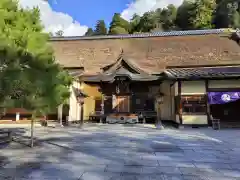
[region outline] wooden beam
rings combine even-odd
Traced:
[[[181,89],[182,85],[182,84],[180,80],[178,80],[178,112],[180,124],[182,125],[183,121],[182,116],[182,110],[181,97],[182,87]]]

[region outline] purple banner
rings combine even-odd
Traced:
[[[240,92],[209,92],[208,95],[209,103],[212,104],[223,104],[236,101],[240,99]]]

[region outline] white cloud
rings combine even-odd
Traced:
[[[127,20],[130,20],[135,13],[139,15],[143,15],[143,13],[153,10],[156,10],[158,8],[162,8],[166,7],[170,4],[173,4],[177,6],[182,5],[180,4],[184,1],[182,0],[135,0],[135,2],[133,2],[130,4],[128,6],[121,14],[122,17]]]
[[[79,36],[84,35],[84,34],[87,30],[87,26],[83,26],[78,22],[73,20],[73,19],[70,15],[60,12],[56,12],[54,11],[46,0],[19,0],[20,6],[24,8],[32,8],[38,6],[40,10],[41,14],[41,19],[45,28],[46,32],[53,32],[53,33],[59,30],[63,30],[64,34],[64,36]]]

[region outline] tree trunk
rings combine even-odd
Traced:
[[[31,144],[30,145],[32,149],[34,145],[34,116],[32,116],[31,121]]]

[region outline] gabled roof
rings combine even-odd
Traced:
[[[139,68],[135,65],[130,62],[124,55],[124,53],[125,52],[121,51],[119,56],[115,62],[102,68],[102,72],[95,75],[88,76],[86,75],[81,78],[85,81],[92,82],[100,82],[98,81],[107,82],[113,82],[118,77],[123,77],[127,78],[132,81],[153,81],[159,79],[159,77],[158,76],[149,74],[143,70]]]
[[[84,67],[84,75],[95,75],[101,73],[104,68],[112,65],[113,67],[117,66],[120,61],[116,62],[119,57],[119,52],[124,51],[124,56],[121,57],[121,62],[129,62],[126,64],[133,64],[135,68],[143,70],[149,74],[159,74],[165,70],[169,66],[177,66],[179,67],[188,65],[191,66],[197,65],[202,66],[213,65],[233,65],[240,64],[240,48],[238,43],[230,38],[232,33],[233,32],[227,32],[223,29],[212,30],[182,31],[151,33],[129,35],[107,36],[79,37],[67,37],[53,38],[51,42],[53,46],[56,58],[56,61],[65,67]]]
[[[102,69],[105,74],[108,74],[115,73],[117,70],[120,74],[125,72],[124,69],[120,70],[123,66],[128,66],[132,73],[139,74],[147,74],[144,70],[140,69],[137,64],[133,64],[134,61],[132,61],[126,56],[125,55],[123,49],[122,49],[119,55],[119,56],[115,62],[102,68]]]

